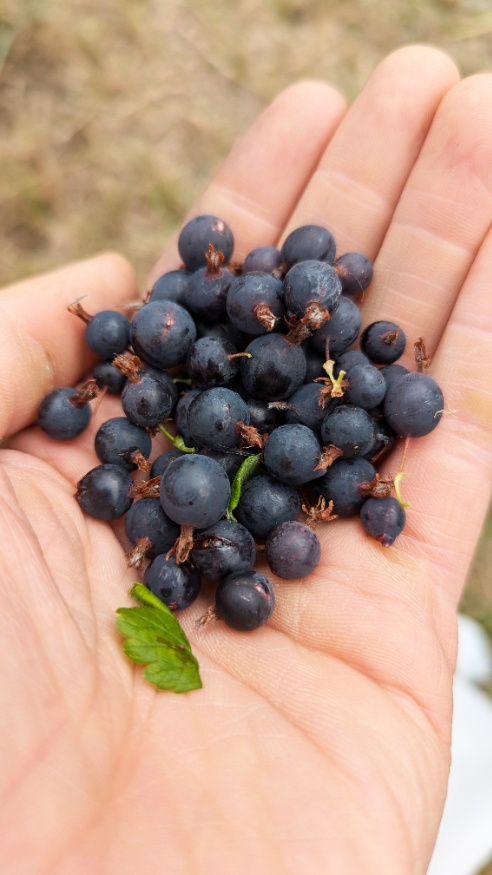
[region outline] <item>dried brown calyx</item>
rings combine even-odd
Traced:
[[[207,265],[205,273],[206,277],[221,276],[221,267],[224,262],[224,254],[210,243],[209,246],[208,252],[205,256]]]
[[[143,537],[138,539],[133,549],[129,552],[126,555],[127,562],[129,567],[140,567],[148,557],[148,553],[152,549],[153,545],[152,541],[147,537]]]
[[[322,454],[317,458],[319,459],[318,463],[314,469],[316,471],[321,470],[325,470],[332,465],[335,460],[343,455],[343,451],[331,443],[326,446],[324,445]]]
[[[141,378],[140,372],[143,366],[142,360],[136,355],[129,352],[126,352],[115,356],[112,360],[113,365],[119,370],[133,383],[138,382]]]
[[[432,359],[426,348],[423,338],[420,336],[414,344],[414,355],[418,372],[423,373],[427,373],[429,369]]]
[[[331,318],[328,310],[320,306],[318,302],[313,301],[307,305],[304,316],[300,317],[295,315],[291,316],[287,321],[289,329],[286,339],[291,343],[295,345],[299,345],[311,336],[312,333],[320,328]]]
[[[279,320],[279,318],[274,315],[270,307],[266,304],[259,303],[253,309],[253,313],[255,317],[267,331],[272,331]]]
[[[181,525],[180,530],[180,534],[175,543],[171,548],[166,555],[166,559],[169,559],[173,554],[178,565],[188,560],[191,551],[194,545],[193,532],[194,534],[194,528],[188,525]]]
[[[333,514],[333,501],[326,502],[326,499],[320,495],[315,506],[304,503],[301,505],[302,510],[307,516],[306,524],[311,527],[315,527],[319,522],[329,522],[338,518],[338,514]]]
[[[254,426],[248,425],[242,422],[238,422],[237,429],[239,436],[239,448],[242,449],[256,447],[263,451],[269,434],[261,434]]]
[[[73,396],[71,396],[68,400],[71,405],[77,408],[84,407],[87,403],[100,395],[102,391],[95,379],[91,378],[82,385]]]
[[[161,474],[148,480],[141,484],[133,484],[129,493],[131,498],[155,497],[159,497],[160,488]]]

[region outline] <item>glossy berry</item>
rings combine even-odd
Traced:
[[[180,533],[178,525],[168,518],[161,506],[159,500],[153,497],[143,498],[132,504],[125,517],[125,533],[131,543],[135,545],[142,539],[147,538],[151,543],[145,552],[148,559],[154,559],[158,554],[166,553],[172,548]]]
[[[121,312],[110,310],[103,310],[94,315],[86,326],[85,339],[88,346],[98,355],[105,359],[110,359],[115,355],[123,353],[129,345],[130,333],[130,322]]]
[[[315,493],[323,497],[327,503],[333,500],[334,506],[332,511],[340,517],[346,518],[358,515],[366,497],[361,491],[361,486],[372,482],[376,473],[374,466],[366,459],[361,457],[347,458],[337,458],[322,477],[313,483]]]
[[[229,385],[239,374],[239,359],[234,357],[238,351],[233,344],[225,338],[209,337],[202,337],[197,339],[188,352],[187,361],[188,374],[195,387],[203,389]]]
[[[323,226],[310,224],[295,228],[286,238],[281,249],[281,258],[287,269],[296,263],[310,259],[325,262],[332,263],[335,257],[336,245],[335,240],[331,232]]]
[[[100,520],[113,520],[119,518],[130,508],[132,501],[130,494],[132,480],[128,471],[120,465],[108,464],[102,464],[89,471],[77,484],[76,498],[83,511],[90,516]]]
[[[136,469],[137,465],[132,459],[132,453],[139,452],[146,460],[150,455],[152,444],[151,438],[146,430],[135,425],[129,421],[127,417],[115,417],[105,421],[99,428],[96,434],[94,444],[96,453],[101,462],[120,465],[129,470]]]
[[[405,510],[393,496],[379,498],[368,498],[361,507],[360,514],[361,523],[365,531],[385,547],[391,546],[396,538],[403,530],[406,520]]]
[[[205,528],[216,523],[225,513],[230,497],[230,483],[226,473],[219,463],[212,459],[196,454],[186,454],[171,463],[162,477],[160,485],[160,499],[163,509],[170,518],[181,525],[186,525],[196,528]]]
[[[375,429],[373,420],[367,411],[359,407],[350,405],[341,405],[324,418],[321,428],[321,438],[324,444],[332,444],[343,452],[345,458],[365,455],[371,451],[375,440]]]
[[[173,611],[178,611],[189,607],[198,596],[200,589],[200,575],[189,562],[178,564],[172,554],[168,560],[164,554],[158,554],[146,570],[143,580],[150,590]]]
[[[81,434],[87,427],[91,419],[92,412],[88,403],[80,406],[72,402],[78,397],[78,391],[70,387],[64,387],[52,391],[44,397],[39,407],[37,423],[48,436],[57,440],[69,440]]]
[[[371,361],[380,364],[393,364],[403,353],[406,346],[406,337],[402,329],[395,323],[381,320],[370,324],[363,331],[361,335],[360,342],[361,348]]]
[[[190,271],[194,271],[207,265],[206,257],[208,253],[210,244],[217,250],[223,253],[225,262],[229,262],[233,253],[234,239],[231,229],[223,220],[218,217],[209,214],[197,216],[186,223],[179,234],[178,243],[178,250],[186,269]]]
[[[324,419],[339,404],[339,399],[328,396],[322,397],[322,384],[315,382],[310,383],[304,383],[289,399],[289,408],[285,413],[285,420],[286,424],[300,423],[307,426],[319,435],[322,423]]]
[[[279,424],[279,412],[273,408],[269,408],[267,403],[255,398],[248,398],[246,401],[250,417],[250,425],[257,429],[260,434],[269,434]]]
[[[367,410],[377,407],[384,399],[386,392],[386,383],[382,374],[377,368],[369,363],[353,365],[347,372],[345,378],[348,383],[345,393],[345,400],[349,403]]]
[[[242,382],[248,394],[261,400],[271,401],[287,399],[303,383],[306,370],[306,359],[303,349],[288,342],[283,335],[274,333],[257,337],[245,348],[250,357],[241,358],[240,370]]]
[[[196,338],[196,329],[194,321],[186,309],[170,301],[158,301],[144,305],[136,314],[131,324],[131,343],[137,355],[147,363],[158,368],[169,368],[178,365],[185,360],[189,349]]]
[[[251,534],[244,526],[237,522],[225,520],[221,520],[213,526],[195,533],[190,558],[200,573],[207,579],[216,580],[231,573],[252,570],[256,556],[256,548],[254,540]]]
[[[336,378],[341,370],[348,372],[349,368],[357,364],[366,364],[370,363],[368,358],[360,349],[355,348],[346,350],[339,355],[336,356],[336,364],[334,370]]]
[[[140,378],[134,382],[129,380],[122,393],[121,400],[123,409],[127,417],[133,424],[142,428],[153,428],[170,416],[173,406],[173,398],[168,386],[160,380],[154,378],[151,374],[144,372]]]
[[[203,447],[198,451],[200,455],[204,455],[218,462],[224,470],[231,483],[236,473],[246,457],[247,452],[239,450],[235,448],[231,448],[227,450],[223,450],[207,447]]]
[[[263,575],[253,571],[233,573],[223,578],[216,591],[215,600],[215,616],[223,621],[232,628],[241,631],[251,631],[263,625],[269,618],[273,611],[275,603],[274,591],[270,583]]]
[[[190,403],[187,416],[188,427],[194,446],[207,447],[219,449],[231,448],[237,446],[240,436],[239,423],[249,424],[249,413],[246,403],[236,392],[224,387],[205,389]]]
[[[225,319],[226,315],[226,301],[229,289],[235,276],[228,269],[222,268],[212,271],[207,267],[195,271],[192,275],[184,297],[184,304],[196,320],[202,320],[207,323],[213,323]]]
[[[316,351],[325,354],[325,359],[331,359],[345,351],[357,338],[361,325],[361,315],[358,307],[350,298],[341,296],[337,307],[331,318],[319,329],[313,332],[310,341]]]
[[[309,304],[314,303],[325,309],[330,313],[334,312],[341,296],[341,283],[335,271],[331,265],[320,261],[309,260],[299,262],[293,265],[285,276],[283,286],[285,303],[288,313],[303,317]]]
[[[101,361],[94,366],[93,373],[93,377],[100,389],[105,389],[110,394],[118,395],[122,392],[127,382],[127,377],[110,361]]]
[[[191,275],[190,271],[182,270],[173,270],[167,272],[159,277],[155,282],[150,292],[148,303],[156,301],[166,300],[174,302],[184,306],[185,295],[188,288]]]
[[[387,365],[381,368],[380,372],[383,377],[385,381],[387,390],[394,381],[398,379],[405,374],[409,373],[409,369],[402,365],[395,363],[393,364]]]
[[[252,534],[256,538],[262,539],[267,537],[272,529],[283,522],[296,519],[301,510],[301,504],[297,489],[269,475],[260,475],[252,478],[245,483],[242,489],[239,503],[234,513],[236,517]]]
[[[252,272],[271,273],[275,270],[279,269],[282,262],[281,253],[276,247],[270,246],[259,246],[249,252],[244,261],[242,267],[242,273],[245,274]]]
[[[304,424],[287,424],[280,426],[273,431],[267,441],[264,452],[264,460],[266,467],[270,474],[282,482],[292,486],[299,486],[323,475],[323,470],[315,470],[319,463],[322,452],[322,446],[316,434]]]
[[[333,264],[340,278],[344,294],[357,297],[369,286],[373,278],[373,267],[371,262],[365,256],[360,253],[355,252],[343,253]]]
[[[160,454],[153,462],[150,471],[150,478],[152,478],[163,475],[169,464],[177,458],[181,457],[185,454],[180,450],[174,448]]]
[[[442,416],[444,405],[444,400],[442,392],[435,380],[426,373],[411,372],[402,376],[391,385],[387,391],[384,402],[384,412],[387,422],[398,435],[408,437],[419,437],[427,434],[437,427]]]
[[[197,389],[192,389],[180,397],[175,409],[175,424],[179,434],[181,435],[187,447],[193,447],[193,442],[188,425],[188,410],[193,399],[199,395],[201,390]]]
[[[283,323],[285,312],[281,281],[270,274],[250,273],[235,278],[228,291],[226,304],[228,317],[237,328],[250,335],[259,335],[266,334],[278,325]]]
[[[271,531],[266,541],[265,548],[266,559],[271,570],[279,577],[291,580],[305,577],[313,571],[319,563],[321,556],[321,546],[318,538],[314,531],[305,524],[295,521],[288,521],[278,526]]]

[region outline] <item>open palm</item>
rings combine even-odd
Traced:
[[[97,462],[92,445],[95,428],[118,408],[118,402],[105,397],[97,410],[91,432],[66,445],[49,440],[32,424],[41,397],[54,385],[74,384],[90,367],[79,323],[64,307],[82,294],[90,312],[131,301],[136,295],[132,270],[120,256],[107,255],[7,289],[0,298],[2,323],[0,428],[10,439],[0,455],[0,515],[2,526],[0,722],[4,761],[1,778],[3,870],[11,875],[131,875],[146,871],[177,875],[288,875],[418,875],[426,870],[444,801],[449,760],[452,679],[456,640],[455,610],[490,496],[492,409],[492,301],[487,285],[492,266],[492,161],[491,76],[461,81],[449,59],[434,50],[414,47],[387,57],[346,115],[340,95],[321,83],[301,83],[283,93],[238,143],[193,212],[215,212],[235,230],[237,260],[255,245],[277,242],[297,225],[315,221],[332,229],[340,252],[358,250],[375,260],[375,279],[363,303],[363,325],[380,316],[401,323],[410,340],[423,336],[434,357],[431,372],[443,388],[447,411],[435,433],[411,443],[406,463],[405,498],[411,502],[406,530],[389,550],[366,537],[356,521],[339,521],[319,529],[324,557],[313,575],[301,583],[274,581],[278,603],[270,623],[251,634],[236,633],[217,621],[197,632],[193,624],[210,600],[206,594],[180,617],[200,663],[204,689],[182,696],[156,692],[124,657],[113,619],[136,575],[128,570],[116,528],[82,516],[74,497],[74,483]],[[151,277],[178,264],[174,243],[159,261]]]

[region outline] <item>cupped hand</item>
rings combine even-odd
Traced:
[[[401,323],[410,341],[422,336],[434,357],[430,372],[443,388],[446,409],[438,428],[425,438],[411,440],[405,466],[404,497],[411,502],[405,531],[388,550],[366,536],[357,521],[340,520],[319,529],[324,558],[314,573],[301,583],[274,580],[278,603],[270,623],[251,634],[240,634],[217,622],[197,631],[195,621],[210,601],[206,595],[180,616],[200,663],[204,689],[180,696],[155,691],[123,654],[113,618],[133,581],[116,528],[83,516],[74,498],[74,483],[97,462],[92,445],[96,427],[120,408],[107,396],[97,407],[90,431],[66,445],[47,439],[34,424],[38,402],[55,385],[72,385],[86,374],[92,362],[83,345],[83,326],[65,308],[82,294],[89,312],[130,303],[137,295],[132,269],[117,255],[106,255],[12,287],[0,296],[2,320],[0,431],[7,440],[0,454],[0,516],[2,525],[0,721],[2,745],[2,870],[13,875],[124,875],[147,871],[176,875],[356,875],[424,875],[443,808],[449,764],[453,672],[456,646],[456,608],[490,496],[492,403],[489,374],[492,361],[492,300],[488,288],[492,262],[492,160],[491,75],[460,81],[451,60],[434,50],[417,46],[397,51],[379,66],[348,112],[336,91],[321,83],[299,83],[281,94],[238,142],[193,211],[220,214],[235,231],[237,261],[256,245],[280,242],[292,228],[310,221],[328,226],[336,236],[338,253],[356,250],[375,260],[375,278],[362,303],[364,325],[380,316]],[[148,280],[180,263],[173,240]],[[397,455],[386,462],[386,471],[398,468]]]

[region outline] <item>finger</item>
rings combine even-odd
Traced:
[[[84,338],[84,322],[67,312],[67,305],[84,295],[86,308],[91,314],[106,308],[119,307],[135,297],[135,279],[133,270],[124,258],[115,254],[105,254],[89,260],[77,263],[45,275],[13,285],[0,293],[0,310],[3,330],[0,357],[0,436],[4,438],[18,431],[35,420],[40,402],[44,396],[56,386],[71,386],[83,376],[95,359],[86,346]]]
[[[376,281],[367,297],[364,312],[364,322],[370,322],[381,313],[402,326],[409,339],[415,340],[422,334],[430,351],[434,351],[452,310],[455,300],[492,221],[492,120],[489,113],[492,96],[492,76],[482,74],[460,82],[444,98],[436,114],[428,137],[406,186],[376,261]],[[409,345],[406,364],[411,356],[411,349]]]
[[[451,59],[439,51],[416,45],[399,50],[389,56],[379,65],[337,129],[283,233],[283,238],[296,227],[308,223],[319,223],[331,229],[335,235],[338,252],[360,251],[373,260],[381,244],[406,181],[419,153],[436,110],[444,95],[458,81],[458,73]]]
[[[283,227],[309,179],[326,145],[343,116],[345,104],[341,95],[328,85],[318,82],[301,82],[289,87],[279,95],[238,141],[205,192],[194,205],[187,218],[204,213],[217,214],[229,224],[235,236],[234,259],[241,261],[254,246],[275,244]],[[149,288],[160,274],[179,265],[176,234],[152,270],[148,280]]]
[[[489,280],[492,267],[492,231],[488,232],[457,301],[429,371],[442,387],[445,401],[445,411],[436,430],[424,438],[411,440],[406,463],[405,496],[412,503],[407,515],[406,531],[411,537],[402,544],[402,549],[407,549],[415,562],[421,562],[431,578],[433,586],[441,590],[443,606],[456,607],[488,507],[492,490],[492,389],[490,379],[492,368],[492,302],[489,291]]]

